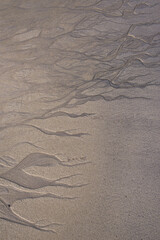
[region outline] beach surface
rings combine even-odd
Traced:
[[[160,6],[159,0],[148,1],[122,0],[87,0],[0,0],[0,157],[0,240],[110,240],[158,240],[160,235],[160,84],[160,22],[159,18]]]

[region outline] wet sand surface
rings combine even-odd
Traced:
[[[160,7],[159,0],[148,1],[122,0],[113,1],[109,0],[44,0],[0,0],[0,163],[0,240],[54,240],[160,240],[160,168],[159,163],[160,119],[159,65],[160,61],[160,21],[159,17]]]

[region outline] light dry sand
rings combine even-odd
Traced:
[[[159,33],[160,27],[159,17],[160,5],[158,0],[148,1],[122,0],[110,1],[102,0],[98,1],[92,0],[0,0],[0,163],[0,240],[121,240],[160,240],[160,175],[159,156],[160,126],[159,57],[160,37]]]

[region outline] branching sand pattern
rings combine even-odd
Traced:
[[[160,48],[160,35],[159,4],[158,0],[149,1],[121,0],[112,1],[98,0],[80,1],[64,0],[40,0],[16,1],[0,1],[0,49],[1,53],[0,66],[0,140],[0,179],[10,182],[13,186],[0,184],[0,218],[12,222],[35,228],[42,231],[55,231],[50,229],[55,223],[44,225],[27,220],[12,211],[12,204],[19,200],[44,197],[57,198],[61,200],[69,200],[75,197],[66,196],[59,196],[52,193],[40,193],[38,189],[49,186],[54,186],[66,188],[74,188],[85,187],[85,183],[73,184],[62,183],[61,180],[65,180],[77,175],[76,170],[80,165],[87,164],[91,161],[70,164],[49,153],[43,146],[27,140],[24,133],[23,142],[16,141],[4,151],[3,140],[9,136],[14,138],[10,132],[23,130],[36,132],[40,137],[77,138],[82,138],[91,133],[87,132],[78,132],[78,130],[66,129],[59,130],[43,127],[37,124],[49,119],[53,121],[58,117],[64,117],[68,119],[83,119],[94,116],[96,112],[87,112],[75,113],[77,108],[91,102],[102,101],[109,102],[123,99],[127,101],[141,99],[151,101],[150,97],[144,89],[159,87]],[[59,165],[66,168],[75,168],[75,174],[66,176],[56,179],[50,179],[39,176],[35,176],[24,171],[28,167],[38,166],[42,167],[51,166],[55,167]],[[19,148],[23,145],[30,145],[35,152],[29,152],[19,163],[10,153],[15,147]]]
[[[40,153],[34,153],[30,154],[14,167],[12,167],[4,173],[0,175],[1,179],[4,179],[13,183],[17,184],[17,185],[28,189],[28,191],[20,190],[21,189],[0,185],[0,191],[1,195],[0,197],[1,207],[0,211],[1,215],[0,215],[2,219],[28,226],[33,227],[40,230],[47,231],[47,228],[55,224],[42,225],[38,225],[24,219],[13,212],[11,208],[12,204],[16,201],[25,199],[30,198],[35,198],[46,197],[62,199],[75,199],[75,197],[68,197],[60,196],[50,193],[42,193],[29,191],[30,190],[36,190],[43,187],[48,186],[57,186],[67,188],[75,188],[84,186],[87,184],[71,185],[59,182],[61,181],[70,178],[74,176],[79,175],[77,174],[67,176],[53,180],[45,179],[47,178],[40,177],[25,173],[23,170],[28,167],[33,166],[39,166],[43,167],[46,166],[50,166],[61,165],[65,167],[73,167],[85,164],[88,162],[83,163],[79,163],[70,165],[65,162],[67,161],[61,161],[56,157],[51,155]],[[10,165],[8,160],[1,158],[1,160],[4,164],[1,166],[5,167],[5,164],[9,165]],[[48,230],[53,232],[53,230]]]

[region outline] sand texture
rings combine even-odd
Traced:
[[[48,0],[0,0],[0,240],[160,240],[160,104],[160,0],[154,0]]]

